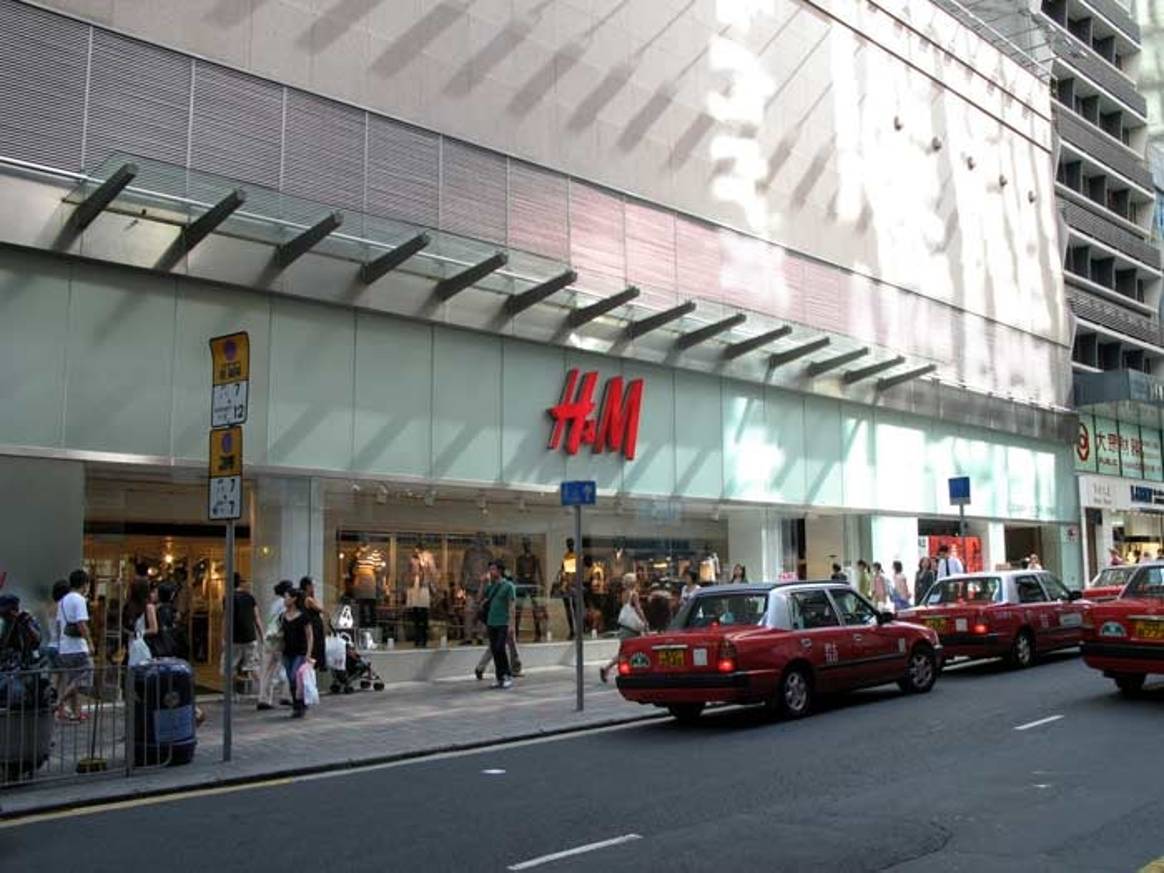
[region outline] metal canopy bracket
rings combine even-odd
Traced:
[[[769,357],[769,368],[775,368],[791,362],[831,345],[831,337],[822,337],[786,351],[773,354]]]
[[[686,350],[745,322],[748,317],[742,312],[680,336],[676,342],[676,348],[680,350]]]
[[[641,319],[630,324],[625,332],[627,340],[633,340],[655,330],[659,329],[667,324],[693,312],[696,308],[696,304],[691,300],[677,306],[654,315]]]
[[[847,384],[852,384],[878,374],[901,364],[905,362],[905,357],[899,355],[894,358],[867,366],[866,367],[847,371],[842,376],[843,382]]]
[[[343,221],[343,214],[337,211],[329,214],[311,227],[306,229],[293,239],[278,246],[275,252],[275,261],[281,267],[287,267],[300,257],[305,254],[323,239],[342,225]]]
[[[919,378],[935,371],[937,368],[937,364],[930,364],[897,375],[880,379],[876,384],[877,391],[883,391],[912,380]]]
[[[806,369],[808,375],[814,377],[849,363],[870,353],[869,347],[864,347],[821,361],[810,363]]]
[[[199,244],[216,229],[235,211],[246,202],[246,192],[240,188],[236,188],[189,225],[182,230],[180,237],[184,249],[188,252]]]
[[[727,346],[723,353],[723,359],[728,360],[733,360],[762,347],[768,343],[786,336],[792,332],[792,328],[786,325],[774,330],[763,333],[755,337]]]
[[[368,286],[401,265],[407,260],[428,246],[431,240],[427,233],[419,233],[377,258],[361,266],[359,274],[360,281]]]
[[[507,264],[508,256],[502,252],[498,252],[487,259],[437,283],[433,292],[443,301],[447,301],[457,294],[466,289]]]
[[[505,304],[505,312],[512,317],[533,306],[572,284],[577,280],[577,273],[572,270],[567,270],[561,274],[531,287],[525,291],[510,297]]]
[[[78,204],[70,218],[71,227],[77,231],[83,231],[120,193],[138,174],[140,168],[132,162],[123,165],[96,188],[85,200]]]
[[[567,320],[570,327],[579,327],[637,298],[641,292],[637,287],[631,286],[623,291],[590,305],[573,310],[569,315]]]

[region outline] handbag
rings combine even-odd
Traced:
[[[496,587],[481,602],[478,606],[476,614],[477,621],[481,623],[487,623],[489,609],[493,598],[496,593]]]
[[[618,622],[619,626],[636,634],[641,634],[645,626],[637,611],[628,603],[623,605],[618,616]]]
[[[135,667],[143,664],[151,660],[151,653],[149,648],[142,636],[135,634],[130,643],[128,649],[128,667]]]

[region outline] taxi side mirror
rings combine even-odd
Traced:
[[[896,613],[892,611],[880,611],[877,615],[877,621],[879,625],[894,621],[896,618]]]
[[[1079,600],[1083,598],[1083,592],[1079,590],[1069,590],[1068,595],[1068,601],[1075,601]]]

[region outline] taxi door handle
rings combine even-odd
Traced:
[[[860,642],[863,638],[862,634],[858,633],[855,633],[852,638],[855,641]]]

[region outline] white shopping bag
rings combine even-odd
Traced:
[[[297,676],[297,681],[301,682],[302,690],[302,698],[306,706],[311,707],[317,705],[320,699],[316,682],[315,670],[312,665],[308,663],[304,663],[299,669]]]
[[[346,663],[346,642],[343,637],[336,635],[329,635],[325,641],[325,657],[327,669],[337,671],[344,671]]]

